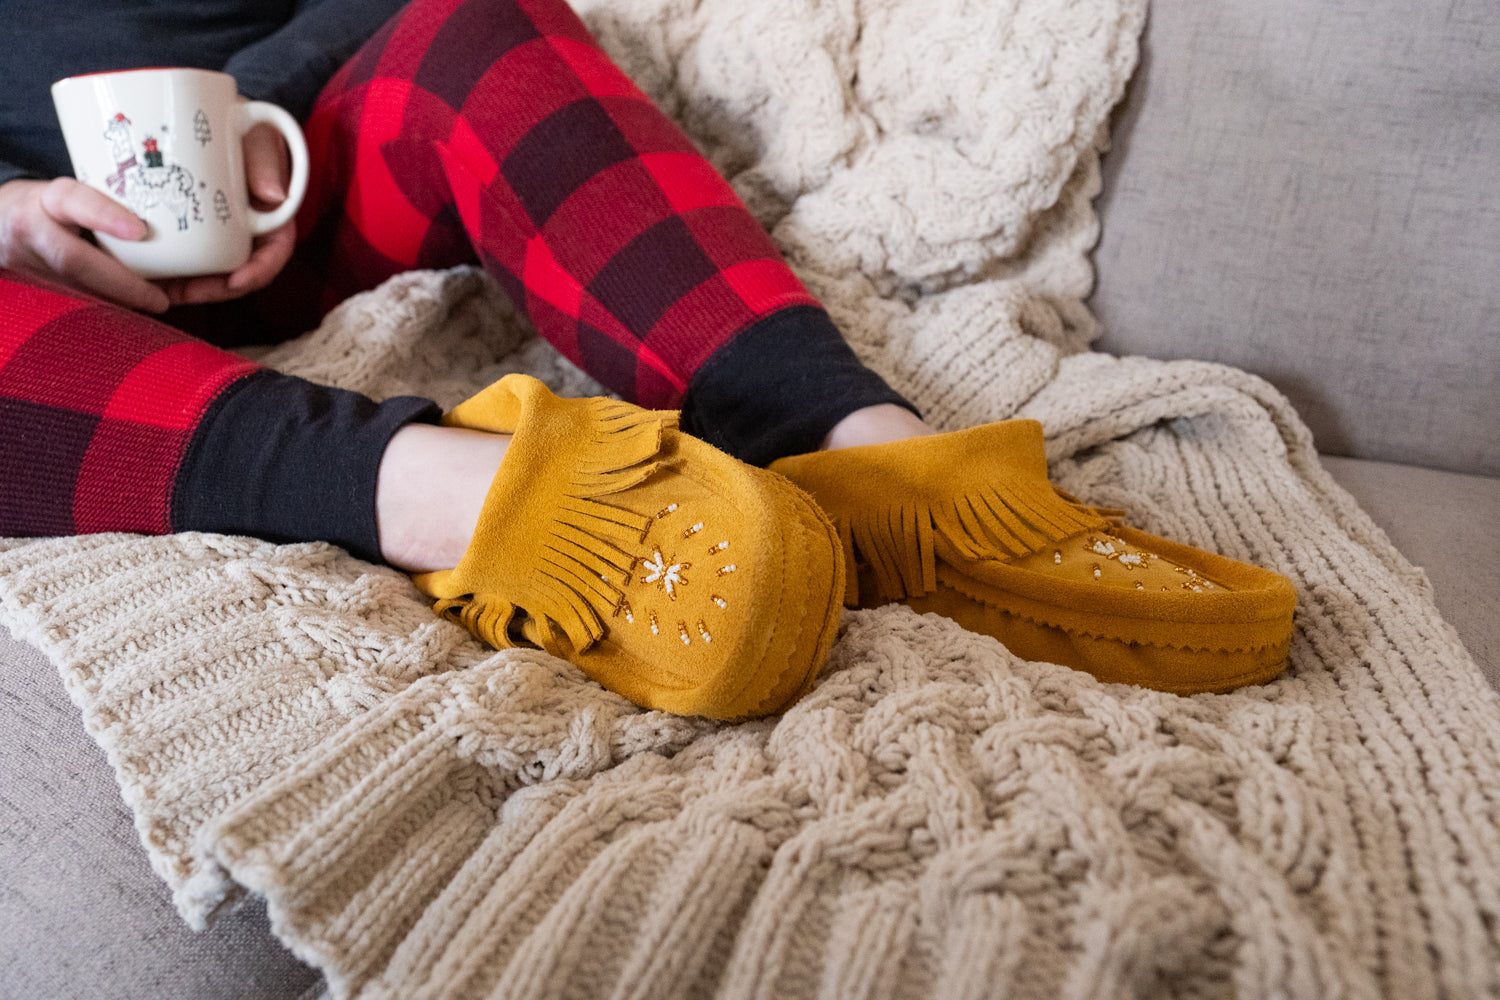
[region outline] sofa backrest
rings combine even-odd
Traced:
[[[1089,303],[1105,328],[1097,348],[1113,353],[1221,361],[1266,377],[1290,398],[1312,429],[1320,451],[1500,476],[1500,4],[1492,0],[1349,0],[1336,4],[1283,0],[1227,0],[1213,3],[1161,2],[1152,7],[1139,68],[1113,122],[1112,147],[1105,157],[1096,289]]]

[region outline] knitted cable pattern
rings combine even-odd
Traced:
[[[1140,0],[824,4],[595,0],[578,6],[614,55],[714,156],[870,362],[947,428],[1018,415],[1043,421],[1055,480],[1090,503],[1127,508],[1137,526],[1285,572],[1300,589],[1290,671],[1268,686],[1191,699],[1101,683],[1061,666],[1019,660],[993,641],[899,606],[852,613],[816,688],[782,717],[732,727],[639,710],[541,651],[490,651],[433,613],[405,577],[320,544],[290,546],[201,534],[0,542],[0,619],[54,659],[91,735],[106,749],[153,864],[195,926],[246,890],[266,896],[276,932],[344,997],[1016,997],[1471,997],[1500,995],[1500,702],[1432,603],[1429,584],[1319,466],[1306,427],[1265,382],[1219,365],[1115,359],[1086,351],[1094,326],[1084,306],[1104,119],[1134,65]],[[524,332],[480,273],[407,274],[345,304],[317,331],[264,357],[273,366],[379,395],[417,391],[451,405],[510,369],[532,371],[565,395],[598,391]]]

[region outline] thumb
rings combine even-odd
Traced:
[[[284,140],[275,129],[263,124],[257,124],[246,133],[244,141],[244,153],[247,185],[253,198],[272,205],[277,205],[286,199],[290,168],[290,163]]]

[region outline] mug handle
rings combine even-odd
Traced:
[[[287,144],[291,157],[292,170],[287,197],[277,208],[267,212],[252,209],[248,212],[251,235],[262,235],[276,229],[292,218],[299,208],[305,195],[309,174],[309,155],[302,131],[290,113],[276,105],[260,101],[249,101],[238,104],[242,136],[258,123],[267,123],[280,132]]]

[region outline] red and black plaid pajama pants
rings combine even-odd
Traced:
[[[563,0],[414,0],[330,80],[305,127],[313,157],[313,182],[299,221],[300,245],[284,276],[250,302],[208,312],[206,332],[253,316],[261,340],[295,335],[344,298],[405,270],[478,261],[494,276],[550,343],[610,388],[645,406],[682,409],[684,428],[758,465],[815,446],[835,421],[858,407],[903,400],[857,361],[823,310],[785,265],[773,243],[714,169],[607,57]],[[380,402],[265,370],[157,321],[0,271],[0,535],[21,536],[119,530],[155,533],[195,529],[246,533],[279,540],[322,538],[378,559],[374,512],[375,477],[386,440],[406,421],[436,417],[432,403],[409,398]]]

